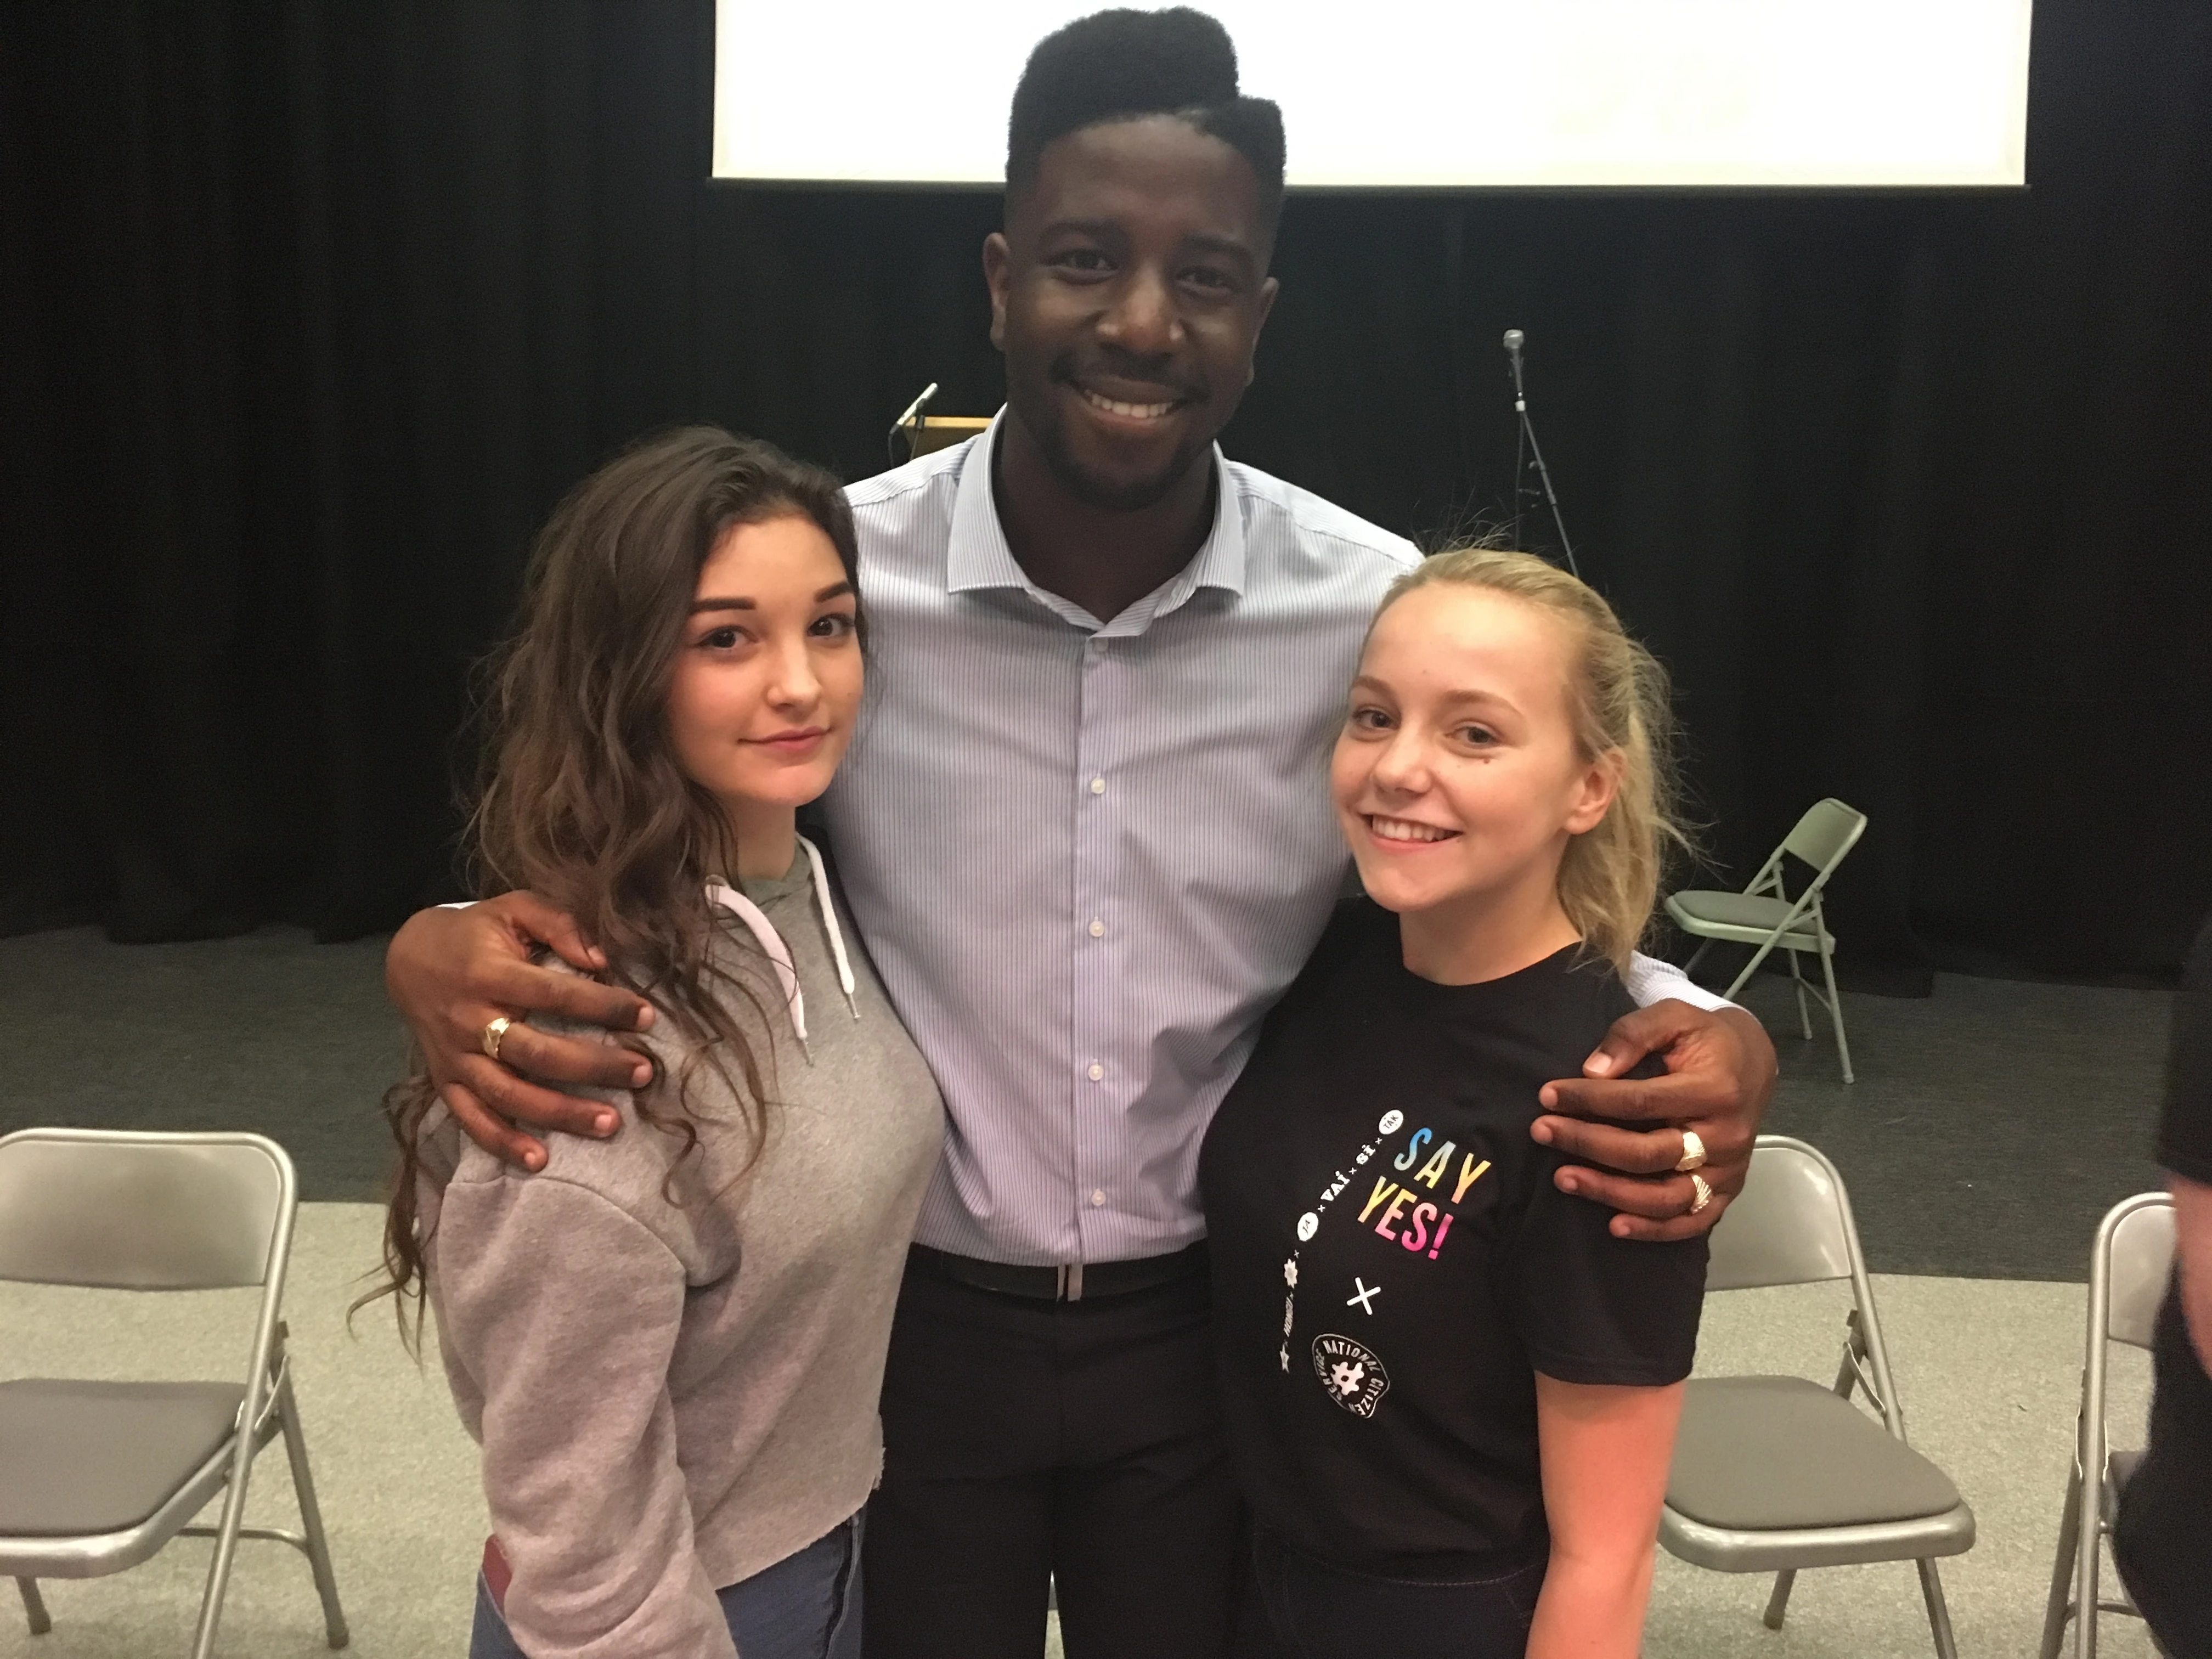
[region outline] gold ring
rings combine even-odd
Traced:
[[[501,1042],[506,1033],[515,1022],[504,1015],[494,1018],[485,1025],[480,1036],[480,1046],[483,1053],[495,1062],[500,1061]]]
[[[1694,1130],[1686,1128],[1680,1131],[1683,1143],[1683,1153],[1674,1166],[1675,1172],[1688,1173],[1700,1169],[1706,1163],[1707,1154],[1701,1139]]]
[[[1711,1203],[1713,1194],[1709,1183],[1699,1175],[1694,1173],[1691,1174],[1695,1196],[1687,1213],[1693,1214],[1700,1212]]]

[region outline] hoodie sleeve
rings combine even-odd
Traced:
[[[436,1292],[447,1362],[465,1370],[482,1399],[483,1478],[494,1530],[514,1571],[504,1611],[519,1644],[536,1659],[736,1659],[717,1596],[696,1554],[689,1492],[680,1468],[667,1375],[685,1301],[684,1267],[646,1225],[599,1194],[556,1176],[504,1175],[449,1186],[438,1222]]]

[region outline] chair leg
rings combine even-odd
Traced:
[[[1917,1562],[1936,1652],[1940,1659],[1957,1659],[1957,1649],[1936,1563],[1933,1559],[1923,1559]]]
[[[16,1577],[15,1582],[25,1606],[30,1634],[34,1636],[47,1633],[51,1631],[52,1622],[35,1580],[30,1577]]]
[[[1802,1037],[1808,1041],[1811,1034],[1807,998],[1807,988],[1800,971],[1799,951],[1790,949],[1788,953],[1800,1019]]]
[[[1763,1616],[1763,1621],[1769,1629],[1781,1630],[1784,1620],[1786,1606],[1791,1593],[1796,1570],[1787,1569],[1778,1572],[1773,1590]]]
[[[289,1371],[284,1373],[277,1389],[277,1411],[302,1520],[302,1528],[315,1583],[325,1613],[327,1644],[333,1650],[346,1647],[350,1635],[341,1607],[324,1526],[320,1515]]]
[[[1686,975],[1692,974],[1698,963],[1711,946],[1713,940],[1707,939],[1701,943],[1686,964],[1683,970]]]
[[[1828,1002],[1844,1080],[1848,1085],[1855,1080],[1845,1032],[1839,997],[1833,974],[1832,948],[1824,939],[1820,951]]]
[[[220,1522],[215,1532],[215,1545],[192,1650],[192,1659],[210,1659],[242,1522],[255,1447],[252,1424],[257,1419],[255,1391],[250,1391],[240,1414],[240,1425],[234,1433],[234,1449]]]
[[[2076,1573],[2079,1522],[2080,1470],[2077,1467],[2070,1475],[2062,1520],[2038,1659],[2058,1659],[2066,1619],[2072,1607],[2068,1598]]]
[[[1724,997],[1732,1000],[1776,946],[1778,934],[1771,936],[1761,945],[1723,994]]]

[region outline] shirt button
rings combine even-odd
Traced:
[[[1106,930],[1103,920],[1094,918],[1090,924],[1088,931],[1091,936],[1095,939],[1103,937]]]
[[[1094,1190],[1091,1195],[1090,1201],[1094,1207],[1103,1207],[1106,1201],[1106,1196],[1103,1190]]]
[[[1094,1061],[1088,1066],[1087,1074],[1091,1080],[1094,1082],[1102,1081],[1105,1074],[1104,1068],[1101,1063]]]
[[[1090,783],[1090,791],[1094,796],[1102,795],[1105,793],[1106,784],[1103,775],[1092,779]]]

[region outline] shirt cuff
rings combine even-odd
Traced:
[[[1622,983],[1634,1002],[1640,1007],[1673,998],[1710,1012],[1738,1006],[1724,997],[1696,985],[1681,969],[1673,964],[1638,952],[1632,955]]]

